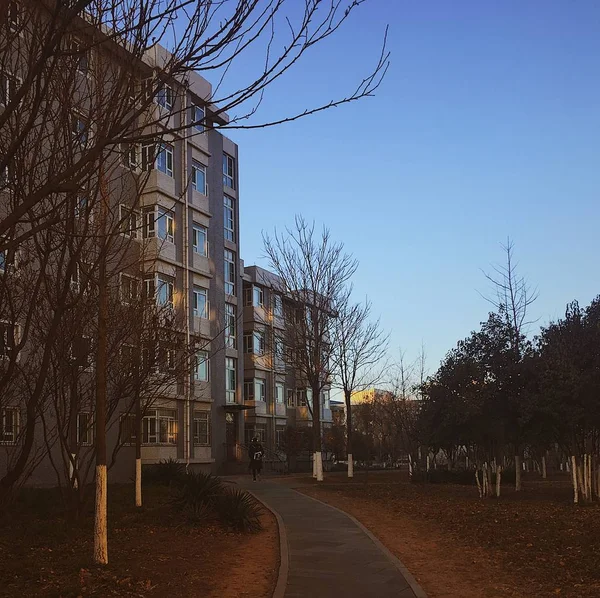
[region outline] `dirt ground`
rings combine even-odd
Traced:
[[[54,597],[58,598],[95,596],[144,597],[155,596],[229,598],[270,598],[276,583],[279,564],[279,551],[277,523],[269,511],[262,514],[263,531],[247,535],[225,531],[213,521],[194,527],[173,513],[167,502],[167,490],[163,488],[148,488],[145,493],[145,505],[141,511],[130,505],[133,500],[133,487],[109,487],[109,566],[101,568],[91,564],[93,521],[89,512],[79,523],[67,523],[50,509],[24,509],[0,520],[0,597]]]
[[[522,494],[505,487],[501,499],[480,500],[475,487],[448,485],[415,485],[405,480],[405,474],[370,473],[367,484],[362,473],[352,483],[338,475],[330,475],[323,485],[318,486],[309,478],[293,480],[292,484],[302,491],[351,513],[375,534],[409,569],[431,598],[528,598],[565,596],[571,598],[600,598],[600,509],[597,505],[577,508],[571,504],[572,496],[568,479],[542,480],[525,479]]]

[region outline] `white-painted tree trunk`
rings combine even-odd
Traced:
[[[482,476],[482,484],[483,488],[482,489],[483,497],[487,497],[488,495],[488,486],[487,467],[487,463],[483,463]]]
[[[430,469],[430,458],[429,454],[427,454],[426,461],[426,469],[428,473]]]
[[[579,500],[577,477],[576,457],[573,454],[571,457],[572,468],[571,466],[572,473],[572,477],[574,493],[574,504],[578,504]]]
[[[547,478],[547,475],[546,458],[544,454],[542,457],[542,478],[545,479]]]
[[[408,462],[409,474],[409,478],[411,478],[413,473],[412,463],[412,459],[411,454],[408,454]]]
[[[501,484],[502,466],[498,465],[496,469],[496,496],[500,498],[501,488]]]
[[[570,473],[570,464],[568,460],[566,462],[566,471]]]
[[[317,460],[316,453],[317,452],[313,453],[313,459],[312,463],[313,475],[314,478],[317,478]]]
[[[71,453],[71,459],[69,463],[69,478],[72,482],[72,486],[74,489],[78,489],[78,483],[77,479],[74,475],[74,465],[76,457],[76,454]]]
[[[316,473],[316,477],[317,481],[323,481],[323,472],[322,453],[319,451],[315,453],[317,466]]]
[[[353,478],[354,473],[353,462],[353,458],[352,454],[348,454],[347,456],[348,462],[348,478]]]
[[[106,465],[96,465],[96,491],[95,498],[96,502],[95,515],[94,538],[94,561],[98,564],[108,564],[107,526],[107,469]]]
[[[136,458],[135,469],[135,501],[136,507],[142,507],[142,466],[141,459]]]
[[[515,455],[515,491],[521,491],[521,480],[522,472],[521,455]]]
[[[467,470],[469,467],[469,459],[468,454],[465,459],[465,466]]]
[[[479,472],[476,468],[475,471],[475,477],[478,490],[480,498],[484,497],[483,496],[482,488],[481,484],[479,480]]]
[[[589,491],[588,468],[588,454],[585,452],[583,460],[583,469],[582,473],[583,481],[583,492],[585,500],[588,501],[589,499]]]

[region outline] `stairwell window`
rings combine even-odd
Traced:
[[[226,359],[226,403],[236,403],[236,359],[228,357]]]
[[[234,158],[225,153],[223,155],[223,185],[228,188],[235,189],[235,163]]]
[[[157,211],[157,236],[162,239],[171,243],[174,243],[174,231],[175,221],[173,212],[161,206],[158,206]]]
[[[235,295],[235,276],[236,272],[235,263],[235,254],[231,251],[226,249],[224,252],[224,289],[226,294],[231,295]]]
[[[264,379],[255,379],[254,382],[255,387],[255,391],[254,395],[256,401],[261,401],[266,402],[266,384]]]
[[[168,85],[164,84],[158,90],[155,97],[155,102],[160,106],[168,110],[172,110],[174,103],[174,93],[172,87]]]
[[[225,343],[226,347],[232,348],[236,348],[236,313],[235,306],[229,303],[225,303]]]
[[[275,402],[279,404],[283,404],[284,402],[285,389],[284,385],[280,383],[276,383],[275,388]]]
[[[235,240],[235,219],[234,204],[233,199],[225,195],[224,198],[224,233],[225,239],[234,242]]]
[[[174,280],[161,274],[157,279],[157,302],[159,306],[174,309]]]

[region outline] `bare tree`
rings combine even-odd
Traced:
[[[527,348],[526,333],[533,320],[529,320],[529,308],[537,299],[539,295],[537,289],[532,287],[518,272],[518,266],[514,258],[514,244],[509,238],[502,248],[505,253],[506,261],[504,265],[493,266],[493,273],[484,273],[486,278],[490,282],[494,295],[483,297],[493,305],[505,323],[509,341],[509,349],[512,359],[513,368],[517,368],[522,364]],[[521,387],[513,382],[521,377],[514,375],[510,383],[505,385],[507,389],[505,399],[508,412],[509,426],[507,436],[512,439],[515,463],[515,491],[521,491],[521,466],[523,450],[522,425],[520,419]]]
[[[312,392],[313,440],[315,475],[320,482],[323,478],[322,456],[321,391],[330,384],[334,366],[332,358],[334,340],[334,323],[336,306],[343,304],[349,293],[348,282],[358,266],[357,261],[344,251],[343,243],[332,242],[328,228],[323,228],[320,235],[316,233],[314,224],[309,224],[300,216],[296,216],[294,226],[281,233],[275,231],[273,236],[263,235],[266,256],[275,274],[279,277],[282,293],[285,298],[284,315],[288,346],[292,349],[295,357],[293,364],[301,378],[305,379]]]
[[[381,330],[379,321],[369,321],[371,304],[368,300],[360,304],[352,304],[346,297],[342,304],[336,306],[336,317],[334,321],[332,338],[333,344],[332,355],[335,371],[335,384],[343,391],[346,405],[346,419],[347,437],[346,441],[348,465],[348,477],[353,477],[352,424],[352,412],[351,397],[354,392],[364,390],[374,385],[382,378],[384,371],[383,361],[387,351],[389,335],[385,335]]]

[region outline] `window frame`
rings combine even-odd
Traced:
[[[166,142],[161,142],[158,146],[154,162],[156,169],[170,177],[173,178],[174,164],[174,144]]]
[[[139,232],[139,212],[121,203],[119,207],[120,234],[121,234],[132,239],[138,239]]]
[[[206,165],[195,159],[192,159],[192,178],[191,176],[192,184],[192,188],[197,192],[203,195],[208,196],[207,169]],[[202,189],[198,189],[197,173],[202,173],[204,182]]]
[[[21,414],[18,407],[8,406],[0,408],[0,445],[11,446],[16,445],[19,438],[21,427]],[[7,414],[12,412],[11,421],[11,425],[12,431],[10,432],[11,438],[8,440],[7,423],[6,425],[7,418]]]
[[[224,195],[224,236],[227,241],[235,242],[235,214],[234,199],[225,194]]]
[[[176,409],[160,408],[156,408],[148,411],[142,420],[142,444],[149,445],[176,446],[178,435],[178,422]],[[166,432],[165,436],[166,440],[161,440],[164,430]],[[152,422],[154,422],[154,433],[152,433]],[[163,426],[162,422],[167,422],[163,431]],[[153,442],[151,436],[155,439]]]
[[[275,386],[275,401],[273,401],[277,404],[285,404],[285,384],[276,381]],[[281,397],[279,397],[278,389],[279,390],[281,390]]]
[[[211,446],[211,412],[207,410],[194,410],[193,413],[193,430],[192,430],[194,446]],[[198,424],[206,424],[205,437],[205,441],[202,441],[200,426]]]
[[[232,251],[228,249],[224,249],[224,291],[226,295],[235,296],[235,291],[236,283],[235,285],[236,271],[236,254]]]
[[[208,257],[208,229],[204,226],[193,222],[192,227],[192,248],[193,252],[200,256],[204,257]],[[201,246],[197,237],[204,235],[204,241],[202,244],[203,251],[200,251]]]
[[[193,373],[194,381],[199,382],[210,382],[210,359],[209,352],[205,350],[201,350],[196,352],[194,356],[194,364]],[[204,370],[204,373],[201,371]]]
[[[198,318],[205,319],[209,319],[208,294],[208,290],[205,288],[197,285],[193,285],[192,289],[193,297],[192,306],[192,310],[193,316]],[[204,296],[204,309],[200,313],[199,306],[198,297]]]
[[[223,163],[222,167],[223,181],[223,186],[231,189],[235,191],[235,159],[231,156],[225,152],[223,152]]]
[[[191,120],[194,130],[198,133],[205,133],[205,128],[204,124],[206,116],[206,111],[204,107],[198,104],[194,103],[191,106]],[[200,111],[202,114],[200,121],[198,120],[197,115],[197,111]],[[202,123],[198,125],[198,122]]]
[[[93,413],[90,411],[77,412],[76,436],[78,445],[84,447],[93,446],[94,442],[94,428]],[[81,422],[82,416],[85,416],[89,419],[86,423],[85,431],[81,429]]]
[[[236,402],[237,373],[236,366],[236,359],[231,357],[226,357],[225,362],[225,393],[226,403],[231,404]]]
[[[224,328],[225,344],[226,347],[235,349],[237,346],[237,342],[236,325],[237,321],[236,306],[230,302],[225,302]]]

